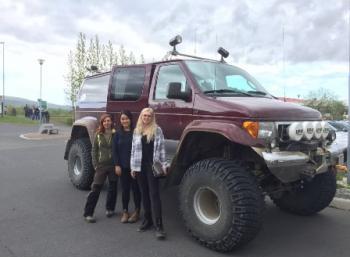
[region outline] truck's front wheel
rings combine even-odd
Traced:
[[[90,189],[90,185],[91,185],[94,173],[94,170],[92,166],[91,157],[91,144],[88,138],[81,138],[83,139],[78,139],[73,142],[69,150],[68,159],[68,174],[70,179],[74,186],[75,186],[79,189],[86,190]]]
[[[180,209],[186,226],[194,238],[204,245],[214,250],[224,252],[230,251],[247,242],[254,238],[261,227],[264,204],[263,197],[253,176],[246,167],[239,162],[220,159],[209,159],[200,161],[189,168],[183,178],[179,190]]]
[[[334,197],[336,192],[336,178],[335,174],[332,170],[328,170],[330,171],[315,176],[313,180],[302,184],[297,188],[291,191],[287,191],[283,193],[281,197],[277,198],[271,196],[272,199],[277,206],[281,209],[285,211],[300,215],[312,215],[322,210],[328,206]]]

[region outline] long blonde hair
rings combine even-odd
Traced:
[[[136,123],[135,133],[139,134],[144,135],[147,137],[147,141],[148,143],[153,139],[154,139],[157,127],[154,110],[151,108],[144,108],[141,112],[138,118],[137,125]],[[147,111],[151,116],[151,121],[149,125],[145,126],[142,121],[142,117]]]

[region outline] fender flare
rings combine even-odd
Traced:
[[[185,141],[187,136],[192,132],[206,132],[219,134],[223,136],[229,140],[229,141],[234,142],[238,144],[249,146],[263,146],[264,142],[261,140],[252,138],[241,126],[231,121],[223,120],[211,120],[205,119],[207,120],[195,120],[188,124],[184,130],[180,139],[178,151],[182,148],[182,143]]]
[[[240,125],[232,121],[218,120],[207,120],[195,120],[188,124],[184,130],[180,139],[178,145],[174,158],[172,160],[170,167],[170,172],[166,185],[175,185],[179,183],[185,171],[188,167],[188,163],[183,159],[186,155],[182,154],[187,151],[183,149],[189,146],[186,142],[189,142],[191,135],[197,132],[201,132],[210,133],[222,136],[224,138],[229,142],[249,148],[263,146],[265,141],[259,139],[255,139],[250,136]]]
[[[95,132],[98,126],[98,122],[96,118],[91,116],[87,116],[83,118],[75,121],[72,126],[70,139],[67,141],[64,155],[64,159],[67,160],[68,158],[68,154],[71,146],[74,140],[80,138],[89,138],[90,142],[92,143],[93,141]]]
[[[80,127],[84,127],[86,130],[89,136],[90,140],[90,142],[93,142],[95,132],[98,126],[98,121],[96,117],[88,116],[87,116],[83,118],[75,121],[72,126],[71,139],[76,138],[77,138],[76,134],[75,133],[75,128]]]

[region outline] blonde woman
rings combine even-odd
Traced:
[[[161,163],[165,172],[166,172],[165,150],[163,133],[161,129],[156,123],[154,111],[150,108],[144,108],[141,112],[137,122],[133,137],[132,146],[130,166],[131,168],[131,176],[137,179],[141,192],[144,211],[144,220],[138,231],[142,232],[151,228],[153,224],[155,224],[156,232],[156,237],[159,239],[165,239],[165,233],[163,227],[160,196],[159,189],[159,183],[158,178],[153,175],[152,166],[155,161]]]

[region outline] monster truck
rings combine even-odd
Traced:
[[[269,93],[247,72],[235,66],[227,64],[224,60],[229,54],[224,48],[218,48],[221,60],[217,61],[179,53],[176,48],[182,37],[178,36],[169,42],[173,48],[163,61],[137,65],[116,66],[109,72],[96,74],[85,78],[78,99],[76,110],[76,120],[73,125],[70,138],[66,146],[64,157],[68,162],[68,174],[73,184],[80,189],[89,189],[94,172],[91,162],[91,143],[101,113],[109,112],[118,126],[121,109],[129,109],[134,115],[134,124],[142,108],[150,107],[155,110],[157,122],[163,130],[166,140],[167,157],[170,163],[169,174],[164,182],[164,186],[179,185],[179,206],[185,225],[192,236],[202,244],[214,250],[224,252],[230,251],[252,240],[257,234],[262,224],[264,208],[264,198],[267,194],[279,208],[285,211],[301,215],[312,215],[326,208],[333,199],[336,189],[335,171],[334,167],[341,152],[330,145],[335,138],[329,137],[329,129],[318,111],[299,105],[284,102],[277,99]]]

